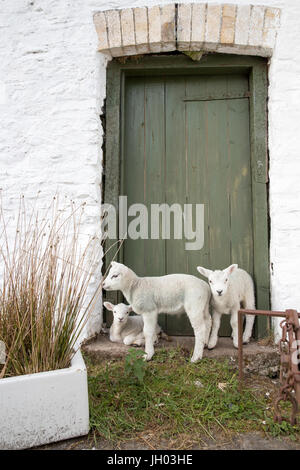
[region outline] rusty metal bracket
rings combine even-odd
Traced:
[[[296,417],[300,403],[300,371],[299,367],[300,359],[300,327],[299,320],[300,314],[296,310],[276,311],[242,309],[238,311],[238,355],[239,377],[239,385],[240,391],[242,390],[244,374],[243,371],[243,315],[263,315],[271,317],[285,318],[280,324],[282,331],[282,337],[279,343],[279,348],[281,356],[280,371],[280,379],[281,385],[278,396],[274,403],[275,413],[274,420],[280,423],[284,420],[289,421],[292,425],[296,424]],[[288,401],[292,404],[291,419],[283,418],[279,405],[283,401]]]

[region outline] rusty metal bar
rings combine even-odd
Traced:
[[[257,310],[245,309],[241,309],[238,311],[244,314],[260,315],[264,315],[278,317],[286,317],[286,311],[280,311],[262,310]],[[300,312],[298,315],[300,316]]]

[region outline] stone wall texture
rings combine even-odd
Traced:
[[[288,308],[300,308],[300,207],[300,134],[298,129],[300,118],[300,28],[300,2],[293,0],[252,0],[251,5],[245,1],[232,0],[230,5],[209,0],[205,2],[185,2],[176,6],[169,1],[125,0],[10,0],[1,3],[0,20],[1,39],[0,48],[0,99],[1,119],[0,142],[0,185],[7,214],[14,222],[20,194],[23,193],[30,203],[40,190],[39,205],[46,206],[55,193],[86,203],[87,211],[82,230],[87,234],[99,233],[102,169],[102,130],[100,116],[106,88],[106,65],[111,55],[126,55],[182,49],[196,50],[205,48],[222,52],[256,54],[270,56],[268,95],[269,149],[270,262],[272,307],[277,310]],[[87,337],[100,328],[101,319],[101,302],[85,333]]]
[[[94,20],[99,39],[98,47],[99,51],[114,57],[147,53],[178,50],[183,51],[197,51],[201,50],[240,54],[247,54],[265,56],[271,56],[280,22],[280,9],[267,6],[254,6],[237,4],[176,3],[151,7],[139,7],[127,9],[101,11],[94,16]]]

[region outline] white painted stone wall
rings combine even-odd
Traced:
[[[20,193],[33,200],[40,190],[40,204],[46,204],[55,193],[71,196],[75,201],[87,201],[87,214],[84,225],[85,232],[91,234],[99,232],[102,131],[99,116],[105,93],[106,60],[102,54],[97,52],[97,37],[93,21],[94,13],[101,10],[170,3],[170,1],[138,0],[134,2],[123,0],[108,1],[92,0],[5,0],[1,2],[0,19],[0,104],[1,120],[0,143],[0,186],[3,190],[8,213],[15,214]],[[272,302],[272,309],[300,308],[300,290],[298,286],[300,278],[300,133],[298,129],[300,118],[300,27],[300,3],[296,0],[251,0],[252,5],[263,5],[281,8],[281,25],[269,71],[269,131],[271,243],[270,247]],[[99,329],[101,320],[100,309],[88,327],[86,336]],[[230,0],[232,4],[249,3],[243,0]],[[219,2],[206,0],[210,4]]]

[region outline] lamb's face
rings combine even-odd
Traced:
[[[217,270],[212,272],[208,278],[208,280],[211,290],[212,294],[217,297],[220,297],[226,294],[228,287],[228,274],[224,271]]]
[[[122,323],[126,323],[131,310],[132,310],[131,306],[126,305],[122,303],[115,305],[114,310],[113,308],[114,321],[116,321]]]
[[[122,303],[115,305],[109,302],[104,302],[104,306],[109,310],[113,312],[114,320],[114,322],[122,323],[126,324],[129,315],[132,310],[132,306]]]
[[[212,271],[201,267],[197,267],[197,269],[203,276],[207,277],[211,291],[214,297],[221,297],[226,295],[228,288],[230,277],[233,271],[237,269],[238,265],[234,264],[223,270],[218,270]]]
[[[124,268],[126,268],[123,264],[115,262],[112,262],[111,265],[110,271],[106,277],[102,287],[106,290],[108,291],[115,290],[122,290],[124,280],[125,270]]]

